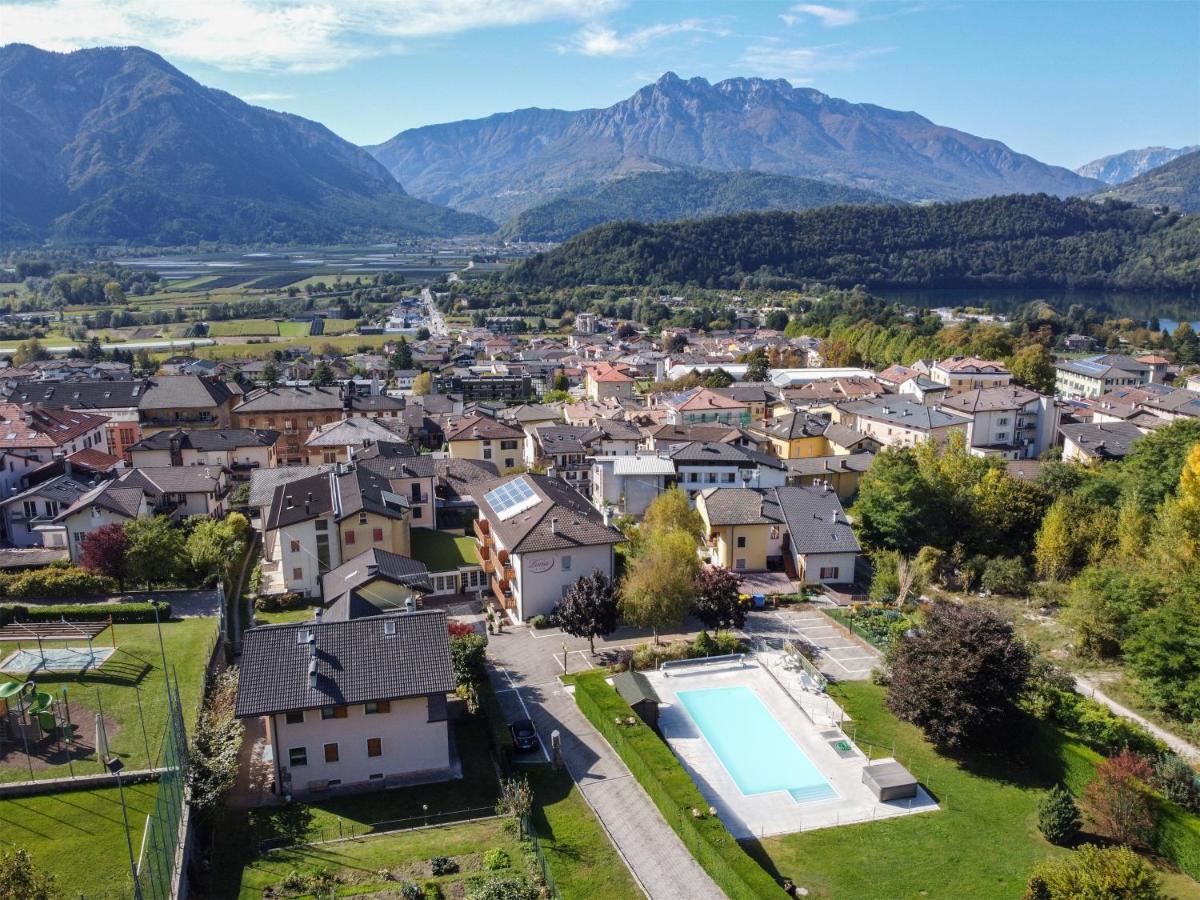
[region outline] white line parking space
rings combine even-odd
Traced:
[[[762,637],[799,639],[816,650],[818,665],[825,674],[840,680],[866,680],[883,659],[880,653],[860,640],[848,636],[821,612],[811,607],[800,607],[755,614],[746,629]]]

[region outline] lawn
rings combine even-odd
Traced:
[[[312,618],[319,606],[307,605],[297,609],[270,611],[255,610],[254,615],[255,625],[269,625],[302,622]]]
[[[635,897],[640,895],[640,890],[588,804],[565,771],[554,771],[549,765],[523,767],[520,771],[528,775],[533,790],[534,804],[533,821],[552,877],[561,895],[566,898],[583,897],[601,900]]]
[[[63,897],[86,897],[90,900],[123,900],[131,896],[128,855],[118,790],[110,789],[68,792],[0,800],[0,844],[10,844],[28,850],[36,865],[55,876],[55,885]],[[146,819],[153,807],[157,789],[154,783],[126,786],[125,793],[134,852],[139,853]]]
[[[71,720],[90,730],[99,705],[103,706],[110,748],[131,769],[146,768],[152,761],[145,752],[148,744],[151,758],[156,759],[166,726],[164,679],[157,633],[155,624],[116,624],[117,652],[96,671],[82,676],[40,672],[36,679],[40,688],[61,696],[62,687],[67,686]],[[167,659],[179,683],[185,723],[190,730],[199,706],[207,654],[217,626],[215,618],[191,618],[164,623],[162,630]],[[30,778],[24,755],[11,752],[0,761],[0,781],[22,781]],[[103,768],[92,747],[73,762],[75,775],[99,773]],[[71,774],[65,761],[60,764],[34,768],[34,778],[62,777]],[[107,630],[94,640],[97,647],[110,646],[113,632]],[[138,712],[139,693],[146,729],[143,735]],[[14,680],[9,676],[0,675],[0,681]],[[62,642],[47,646],[64,646]]]
[[[857,732],[888,748],[894,739],[896,754],[944,805],[940,811],[883,822],[819,830],[746,842],[744,847],[770,871],[806,888],[813,897],[842,897],[1021,898],[1031,867],[1045,857],[1070,852],[1046,843],[1037,830],[1036,805],[1045,789],[1060,781],[1086,783],[1097,754],[1048,727],[1034,733],[1023,759],[975,759],[960,763],[937,754],[914,727],[900,722],[884,707],[884,688],[866,683],[846,683],[831,690],[855,721]],[[1200,896],[1196,883],[1183,876],[1171,876],[1170,885],[1177,896]]]
[[[394,339],[391,335],[352,335],[338,336],[321,335],[296,338],[286,338],[273,341],[252,344],[248,343],[226,343],[201,347],[197,347],[194,353],[197,357],[215,359],[250,357],[264,357],[272,355],[274,351],[297,345],[309,346],[316,350],[326,345],[331,345],[340,353],[353,353],[360,347],[376,349]]]
[[[308,337],[310,332],[311,325],[311,321],[286,321],[278,323],[278,334],[282,337]]]
[[[279,324],[273,320],[261,319],[240,319],[238,320],[216,321],[210,323],[209,330],[210,336],[217,337],[260,336],[279,336]]]
[[[425,528],[414,528],[411,532],[411,550],[413,558],[425,564],[431,572],[440,572],[453,571],[462,566],[479,565],[475,550],[476,543],[473,538]]]
[[[351,319],[327,318],[325,320],[324,335],[335,336],[345,334],[354,330],[357,325],[357,320]]]

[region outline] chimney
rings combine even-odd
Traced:
[[[406,614],[415,614],[416,608],[414,597],[410,596],[404,600]]]
[[[310,689],[316,689],[318,680],[317,667],[317,663],[316,659],[311,659],[308,669],[308,676]]]
[[[606,527],[609,527],[611,523],[611,507],[606,504],[602,510],[602,514],[603,522]]]
[[[552,534],[558,534],[558,518],[553,516],[550,520],[550,529]]]
[[[294,508],[294,503],[292,495],[288,494],[286,497],[286,508],[290,509]]]
[[[839,519],[838,518],[837,510],[835,509],[830,511],[830,524],[838,524]],[[828,485],[826,485],[826,490],[829,490]]]

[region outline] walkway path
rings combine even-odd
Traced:
[[[617,755],[577,709],[573,698],[556,678],[562,672],[563,642],[568,647],[567,664],[573,672],[590,667],[586,642],[558,634],[537,633],[523,627],[488,639],[493,682],[509,720],[527,716],[532,719],[546,747],[552,730],[560,731],[564,763],[644,890],[654,900],[716,900],[724,895],[691,855]],[[605,643],[619,644],[618,634]]]
[[[1200,762],[1200,748],[1159,726],[1110,697],[1102,689],[1100,679],[1094,676],[1076,675],[1075,680],[1076,688],[1081,694],[1107,706],[1114,713],[1137,723],[1181,756],[1193,762]]]

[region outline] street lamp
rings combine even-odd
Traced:
[[[132,845],[132,841],[121,775],[124,765],[119,757],[114,756],[105,763],[106,767],[116,778],[118,785],[128,851],[135,900],[144,900],[140,885]]]

